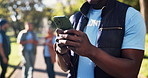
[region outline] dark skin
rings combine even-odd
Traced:
[[[71,30],[64,31],[65,34],[59,34],[60,36],[59,40],[59,44],[62,44],[70,46],[66,49],[68,50],[72,50],[77,54],[81,56],[84,56],[89,58],[98,66],[106,72],[111,75],[117,78],[137,78],[137,77],[139,70],[143,57],[144,53],[143,50],[129,49],[123,49],[122,52],[122,58],[117,58],[110,55],[106,53],[102,50],[94,46],[90,43],[86,34],[80,31],[74,30],[75,29]],[[68,65],[65,65],[66,67],[65,71],[69,69]],[[75,34],[75,36],[71,35],[68,34],[70,33]],[[63,56],[68,56],[65,58],[69,58],[68,54]],[[68,62],[69,64],[71,63],[69,62]],[[123,71],[118,71],[121,70]],[[79,36],[76,36],[77,35]],[[66,54],[66,51],[65,52]]]
[[[4,63],[7,64],[8,64],[8,60],[5,55],[2,44],[0,42],[0,54],[2,57]],[[1,28],[1,30],[6,31],[9,26],[9,24],[8,23],[4,24]]]
[[[116,78],[137,78],[137,74],[138,75],[142,60],[144,55],[144,51],[143,50],[131,49],[122,49],[122,58],[120,58],[114,57],[108,54],[99,48],[96,47],[91,44],[86,34],[83,32],[73,29],[64,31],[61,30],[57,30],[58,42],[58,44],[63,44],[69,46],[67,47],[60,47],[57,45],[55,49],[57,51],[60,53],[65,53],[69,50],[73,50],[76,54],[90,58],[94,63],[104,71],[112,76]],[[70,66],[70,62],[68,61],[65,62],[68,64],[64,64],[66,63],[61,59],[69,59],[68,54],[65,54],[63,57],[59,55],[57,56],[60,56],[58,62],[62,65],[62,69],[65,71],[69,70]],[[88,2],[91,1],[102,1],[100,0],[88,0]],[[69,35],[71,34],[76,34],[74,35]]]

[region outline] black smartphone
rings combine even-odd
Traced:
[[[73,28],[69,19],[65,16],[54,16],[53,20],[56,26],[56,28],[58,28],[64,30],[72,29]]]

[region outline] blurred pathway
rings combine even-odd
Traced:
[[[47,74],[45,68],[46,70],[46,67],[44,62],[43,53],[43,46],[38,46],[37,48],[37,52],[35,65],[35,69],[33,74],[33,78],[48,78]],[[57,64],[56,62],[55,65],[54,69],[56,73],[56,78],[66,78],[67,74],[62,71]],[[20,66],[14,73],[11,77],[12,78],[22,78],[22,72]]]

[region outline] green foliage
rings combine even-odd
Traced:
[[[18,54],[20,54],[18,50],[19,45],[16,43],[11,43],[11,54],[9,56],[9,60],[8,64],[11,65],[17,66],[21,61],[21,56]],[[7,68],[6,78],[9,76],[11,76],[9,75],[13,72],[14,68],[10,67]],[[0,68],[0,73],[2,70],[0,66]]]
[[[7,5],[8,0],[0,0],[0,18],[4,18],[8,19],[10,14],[8,10],[8,9],[5,8],[9,5]]]
[[[65,15],[70,16],[76,12],[79,11],[79,10],[81,6],[86,0],[74,0],[76,1],[72,4],[71,4],[72,0],[71,1],[70,0],[68,4],[70,4],[70,5],[66,5],[66,7],[63,3],[62,5],[62,2],[58,2],[53,10],[54,14],[51,16],[61,15]],[[119,1],[129,5],[132,6],[138,10],[140,9],[139,4],[139,0],[117,0]]]
[[[145,52],[145,56],[143,60],[140,72],[140,74],[146,77],[148,77],[148,70],[147,72],[148,66],[148,33],[146,37]]]
[[[138,10],[140,10],[139,1],[140,0],[117,0],[119,1],[129,5],[132,6]]]
[[[52,16],[60,15],[64,15],[65,11],[64,8],[64,6],[61,2],[57,2],[56,6],[55,4],[56,7],[52,9],[55,9],[53,10],[54,12]]]
[[[51,16],[51,12],[52,10],[51,8],[47,8],[42,4],[41,0],[36,1],[38,2],[34,1],[29,1],[28,5],[27,3],[20,0],[0,0],[0,18],[4,18],[10,21],[10,24],[15,33],[15,36],[17,36],[18,32],[24,28],[24,22],[31,22],[35,27],[34,26],[35,30],[38,30],[41,26],[42,19],[45,17],[48,17],[50,20]]]
[[[9,65],[13,65],[16,66],[21,62],[21,58],[20,51],[18,49],[19,45],[16,43],[11,43],[11,48],[12,46],[11,50],[12,50],[10,55],[9,56]],[[7,77],[13,72],[14,68],[10,67],[8,67],[6,75]]]
[[[86,0],[76,0],[77,3],[73,4],[72,7],[74,11],[72,12],[74,13],[80,10],[80,8],[83,4],[85,1]]]
[[[29,4],[23,3],[24,2],[19,3],[19,1],[15,0],[14,1],[12,0],[13,1],[7,0],[0,0],[0,18],[5,18],[10,21],[11,26],[15,32],[16,36],[17,34],[20,30],[24,28],[24,22],[27,21],[33,23],[36,29],[37,29],[42,26],[41,25],[40,22],[41,22],[43,17],[48,17],[48,18],[50,21],[53,16],[65,15],[69,17],[76,12],[80,10],[79,9],[81,6],[86,0],[67,0],[67,5],[64,5],[62,2],[58,1],[54,8],[48,8],[44,6],[40,0],[38,2],[32,1],[34,2],[29,2]],[[120,1],[130,5],[134,7],[139,10],[139,0],[118,0]],[[38,11],[37,8],[41,8],[43,9],[42,11]],[[41,6],[36,8],[34,6],[36,5]],[[16,18],[15,20],[11,18],[13,17],[12,16]],[[28,6],[30,9],[31,10],[27,10]],[[19,17],[21,18],[18,18]]]
[[[53,10],[54,12],[55,13],[51,16],[56,16],[59,15],[57,16],[61,15],[65,15],[69,17],[70,16],[76,12],[80,10],[79,9],[81,6],[85,1],[86,0],[75,0],[74,4],[73,2],[72,4],[72,0],[69,0],[69,2],[66,2],[69,4],[67,5],[62,4],[62,2],[58,2]]]

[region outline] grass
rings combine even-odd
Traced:
[[[142,65],[140,71],[140,75],[144,76],[144,78],[148,78],[148,33],[146,37],[145,52],[145,58],[143,60]]]
[[[11,65],[16,66],[20,63],[21,59],[21,56],[19,54],[19,45],[16,43],[11,43],[11,48],[12,46],[11,50],[11,54],[9,56],[9,60],[8,64]],[[14,69],[15,68],[10,67],[9,66],[7,70],[6,77],[7,77],[11,74]],[[0,67],[0,71],[1,73],[1,69]]]

